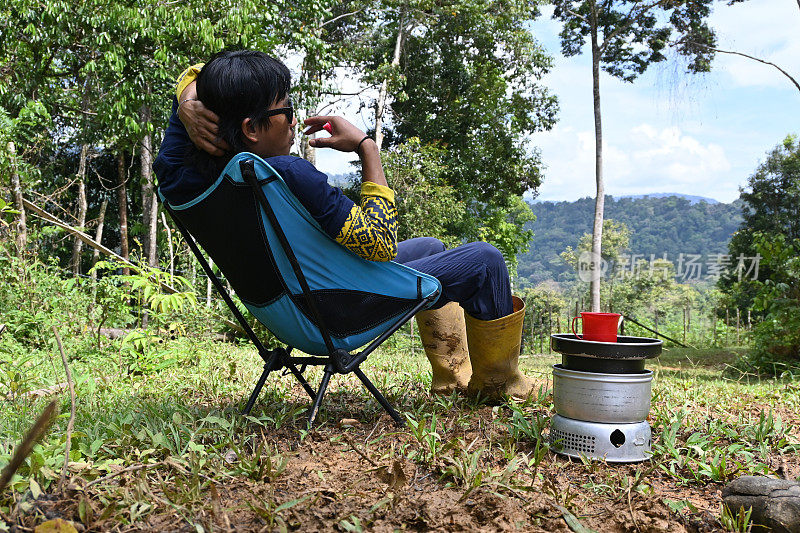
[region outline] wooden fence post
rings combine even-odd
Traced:
[[[728,338],[730,322],[729,315],[729,310],[726,306],[725,313],[725,317],[726,315],[725,322],[726,327],[725,332],[725,347],[729,346],[729,342]]]
[[[550,340],[552,332],[552,307],[549,301],[547,305],[548,315],[548,331],[547,340],[548,350],[548,354],[552,353]]]
[[[414,356],[415,352],[415,346],[414,339],[415,341],[414,328],[415,320],[413,319],[409,321],[410,323],[410,333],[411,351],[412,357]]]
[[[713,342],[714,346],[717,346],[717,308],[713,308],[713,313],[711,318],[712,322],[713,334]]]
[[[691,336],[691,305],[687,306],[687,328],[689,336]]]
[[[740,344],[740,310],[737,306],[736,313],[736,345],[739,346]]]
[[[684,343],[686,342],[687,324],[687,310],[684,306],[683,311],[683,339],[682,339]]]
[[[543,314],[539,312],[539,322],[541,326],[540,331],[539,339],[540,351],[539,350],[540,355],[544,355],[543,346],[543,331],[544,323]]]
[[[211,299],[212,285],[211,278],[207,276],[206,291],[206,307],[211,307]],[[213,260],[209,256],[208,262],[209,266],[213,269],[213,264],[214,266]]]

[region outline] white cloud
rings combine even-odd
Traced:
[[[798,59],[800,55],[800,39],[797,38],[800,27],[800,10],[795,2],[787,0],[759,0],[755,2],[746,2],[732,6],[718,6],[710,18],[711,25],[717,32],[719,48],[743,53],[777,64],[796,78],[800,75]],[[773,67],[742,57],[720,54],[716,61],[716,68],[727,74],[731,81],[739,86],[747,87],[758,86],[780,87],[792,83]]]
[[[735,198],[738,184],[731,177],[731,166],[722,147],[713,143],[704,143],[674,127],[659,128],[650,124],[642,123],[621,136],[607,137],[604,144],[604,177],[606,193],[615,196],[664,192],[673,192],[705,196],[727,201]],[[595,195],[594,162],[594,131],[576,131],[567,127],[550,132],[540,140],[544,159],[549,163],[544,184],[539,192],[542,200],[571,200],[578,197]]]

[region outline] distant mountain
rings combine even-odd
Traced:
[[[329,184],[335,187],[345,188],[349,186],[355,173],[350,173],[348,174],[334,174],[328,175],[328,180]]]
[[[712,198],[678,193],[649,193],[651,194],[629,195],[620,196],[619,198],[627,198],[638,199],[650,197],[651,198],[663,198],[673,196],[688,199],[692,205],[696,204],[700,202],[705,202],[713,205],[720,203],[718,200]]]
[[[605,198],[605,218],[624,222],[632,232],[629,252],[648,258],[653,254],[675,262],[680,254],[702,254],[704,260],[710,254],[727,253],[728,242],[741,223],[741,204],[739,200],[729,204],[713,201],[692,201],[697,198],[684,195],[643,195],[639,197]],[[571,202],[537,202],[529,204],[538,220],[526,224],[526,228],[535,231],[528,253],[518,255],[518,271],[521,283],[534,285],[546,280],[563,280],[572,277],[571,269],[561,261],[560,254],[568,246],[575,248],[583,233],[591,233],[594,213],[594,198],[584,198]]]

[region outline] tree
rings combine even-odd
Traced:
[[[568,57],[581,54],[588,38],[592,63],[595,138],[596,143],[595,174],[597,188],[592,239],[592,253],[595,261],[599,261],[602,253],[602,237],[604,208],[603,147],[600,94],[600,69],[617,78],[631,83],[652,64],[667,59],[663,52],[674,32],[678,35],[675,50],[689,59],[686,70],[691,73],[709,71],[715,43],[715,34],[705,21],[714,0],[654,0],[649,2],[640,0],[554,0],[555,9],[553,17],[564,23],[560,35],[563,54]],[[591,279],[592,311],[600,311],[600,277],[596,276]]]
[[[752,347],[746,361],[759,370],[781,375],[784,371],[797,374],[800,363],[800,238],[791,238],[784,234],[756,232],[752,235],[754,248],[763,258],[764,265],[771,274],[768,278],[763,278],[753,281],[755,310],[763,314],[764,318],[754,327]]]
[[[619,259],[620,255],[629,248],[631,236],[632,232],[625,223],[616,221],[611,219],[605,219],[603,223],[603,228],[602,259],[608,263],[615,262]],[[588,252],[592,250],[592,234],[584,233],[579,240],[576,251],[571,246],[567,246],[566,250],[561,253],[561,258],[568,264],[577,269],[578,259],[581,252]]]
[[[504,249],[505,256],[510,259],[527,246],[526,233],[518,223],[530,218],[529,210],[515,200],[526,191],[536,190],[541,180],[539,154],[528,142],[531,133],[548,129],[554,124],[557,102],[538,81],[550,68],[550,59],[535,41],[525,24],[538,15],[538,4],[520,0],[502,1],[449,0],[444,2],[407,1],[385,3],[389,7],[369,26],[339,30],[352,37],[349,42],[362,44],[361,79],[377,88],[385,87],[391,98],[388,107],[382,101],[386,93],[380,89],[375,108],[386,135],[385,144],[392,147],[418,137],[422,146],[434,144],[443,150],[441,180],[453,189],[457,199],[465,204],[469,215],[447,230],[465,240],[503,234],[505,243],[514,243],[515,250]],[[392,111],[384,116],[382,108]],[[501,248],[504,243],[491,241]]]
[[[758,280],[753,279],[755,271],[747,272],[758,253],[755,236],[761,234],[769,236],[782,236],[790,243],[800,239],[800,217],[797,212],[800,201],[800,142],[797,137],[790,135],[770,152],[765,160],[748,179],[748,185],[740,191],[743,221],[729,243],[730,264],[719,280],[718,285],[733,306],[743,309],[752,307],[754,299],[762,286],[761,281],[772,279],[778,274],[768,262],[758,264]]]
[[[398,214],[398,241],[418,237],[435,237],[443,241],[448,248],[461,244],[461,237],[451,231],[454,222],[464,218],[467,214],[463,203],[457,200],[453,188],[445,184],[441,178],[444,167],[442,163],[444,150],[434,145],[422,146],[418,138],[412,138],[405,143],[385,152],[383,156],[383,164],[387,179],[395,191]]]

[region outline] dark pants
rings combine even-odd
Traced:
[[[434,238],[422,237],[408,240],[398,243],[398,251],[395,261],[437,278],[443,286],[443,294],[434,308],[440,307],[451,301],[458,302],[471,316],[480,320],[491,320],[511,314],[513,308],[509,276],[503,256],[494,246],[484,242],[472,242],[447,251],[442,242]]]

